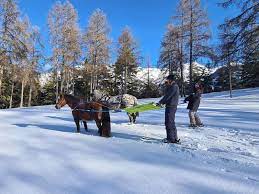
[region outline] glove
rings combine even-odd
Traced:
[[[161,104],[158,102],[157,104],[156,102],[156,106],[161,107]]]

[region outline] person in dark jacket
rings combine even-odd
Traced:
[[[201,85],[197,83],[196,85],[195,83],[194,94],[189,95],[187,98],[185,98],[184,102],[189,102],[187,108],[188,110],[189,108],[189,115],[190,123],[190,127],[202,127],[203,125],[197,112],[200,104],[201,99],[202,89]]]
[[[157,104],[159,106],[166,104],[165,115],[165,122],[167,137],[165,142],[168,143],[178,143],[179,141],[177,134],[177,129],[175,123],[175,115],[176,113],[179,100],[179,88],[175,81],[174,77],[173,75],[169,75],[166,79],[165,95],[163,97]]]

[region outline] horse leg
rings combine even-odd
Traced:
[[[79,119],[75,118],[74,120],[76,124],[77,128],[77,133],[80,133],[80,125],[79,121],[80,123]]]
[[[135,113],[133,113],[132,117],[133,115],[133,123],[136,124],[136,120],[137,114]]]
[[[98,133],[101,137],[102,135],[102,125],[100,121],[98,120],[96,120],[96,124],[98,128]]]
[[[84,126],[86,133],[88,130],[87,122],[85,121],[83,121]]]
[[[100,136],[105,137],[110,137],[111,135],[111,129],[110,116],[109,109],[105,107],[102,108],[105,110],[102,114],[102,135]]]
[[[134,122],[133,121],[132,113],[127,113],[127,114],[129,118],[130,123]]]

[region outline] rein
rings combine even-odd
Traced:
[[[78,109],[79,105],[83,103],[86,103],[84,102],[81,102],[77,103],[77,105],[71,110],[73,111],[77,110],[81,112],[99,112],[97,113],[102,112],[109,112],[109,109],[108,111],[106,110],[101,110],[87,109]],[[93,102],[99,105],[107,108],[112,110],[114,110],[109,107],[103,104],[97,102]]]
[[[110,106],[106,105],[102,104],[104,103],[94,102],[95,103],[99,105],[114,111],[117,111],[119,109],[115,109]],[[99,112],[109,112],[107,111],[96,111]]]
[[[77,107],[76,105],[75,108],[74,107],[72,111],[77,110],[77,108],[79,105],[78,103]]]
[[[95,113],[104,112],[110,112],[110,110],[111,110],[115,112],[119,112],[122,110],[110,107],[113,105],[110,106],[108,105],[103,104],[105,103],[92,101],[92,103],[94,103],[102,107],[108,108],[109,110],[102,110],[88,109],[84,109],[80,108],[80,105],[85,104],[90,104],[91,102],[84,101],[80,99],[80,101],[78,102],[70,102],[66,104],[71,108],[72,112],[77,110],[81,112],[97,112]],[[68,102],[67,99],[66,101]]]
[[[110,112],[108,111],[99,110],[89,109],[75,109],[72,111],[77,110],[83,112]]]

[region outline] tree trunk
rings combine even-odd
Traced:
[[[93,83],[93,89],[92,87],[93,91],[97,89],[97,54],[96,56],[97,51],[95,51],[94,57],[93,72],[93,81],[92,79]]]
[[[127,82],[128,80],[127,80],[127,73],[128,73],[128,70],[127,70],[127,64],[126,64],[126,66],[125,66],[125,85],[124,85],[124,94],[127,94]],[[127,62],[126,62],[127,63]]]
[[[73,78],[72,83],[72,95],[75,95],[75,82]]]
[[[94,90],[98,89],[98,76],[96,74],[94,77]]]
[[[25,86],[24,80],[22,80],[21,93],[21,94],[20,98],[21,96],[20,104],[21,109],[23,107],[24,95],[24,84]]]
[[[3,73],[3,68],[1,65],[0,70],[0,97],[2,94],[2,87]]]
[[[59,85],[58,72],[56,72],[56,104],[58,102],[59,90]]]
[[[189,82],[190,86],[190,91],[192,94],[193,90],[193,65],[192,50],[192,45],[190,48],[190,62],[189,67],[190,65],[189,70],[189,74],[190,84]]]
[[[70,83],[70,78],[68,72],[66,72],[66,93],[70,93],[72,91],[69,91],[70,84],[69,81]]]
[[[29,108],[31,106],[32,94],[32,86],[30,84],[29,93],[28,106]]]
[[[64,93],[64,83],[65,79],[64,81],[65,68],[64,55],[63,57],[62,66],[60,74],[61,80],[60,92],[63,93]]]
[[[90,94],[94,93],[93,92],[93,73],[91,71],[90,82]]]
[[[190,86],[190,91],[192,94],[193,90],[193,29],[192,27],[193,23],[192,25],[193,21],[193,12],[191,7],[191,14],[190,18],[191,16],[190,20],[191,18],[190,25],[190,41],[189,45],[190,43],[189,53],[190,57],[189,55],[190,65],[189,74],[190,84],[189,82]]]
[[[184,55],[183,51],[184,39],[184,16],[182,13],[181,17],[182,17],[181,21],[180,36],[180,62],[181,84],[181,97],[185,97],[184,79]]]
[[[62,69],[61,76],[61,81],[60,92],[63,93],[64,93],[64,73]]]
[[[183,63],[182,60],[180,65],[181,77],[181,97],[185,97],[184,83],[184,80],[183,75],[184,77],[183,72]]]
[[[170,53],[168,52],[169,66],[169,75],[173,74],[172,73],[172,70],[171,57]]]
[[[73,66],[72,74],[71,79],[72,77],[71,81],[72,85],[72,95],[75,95],[75,77],[74,68]]]
[[[9,104],[9,108],[12,108],[13,97],[14,89],[14,83],[12,80],[11,92]]]
[[[230,63],[229,66],[229,88],[230,94],[230,98],[232,98],[232,71]]]

